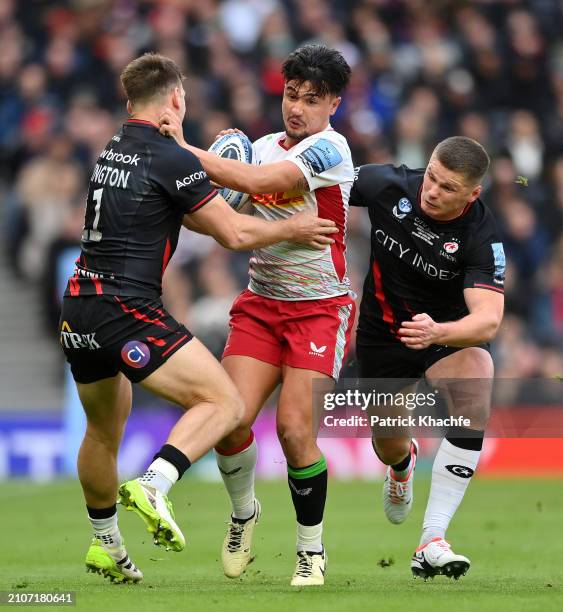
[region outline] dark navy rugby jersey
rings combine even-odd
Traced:
[[[468,314],[463,294],[464,288],[480,288],[503,293],[505,258],[492,213],[479,198],[467,208],[461,216],[451,221],[441,222],[435,221],[423,213],[420,207],[420,195],[425,169],[412,170],[404,166],[369,164],[356,169],[356,175],[350,198],[350,205],[367,207],[372,226],[370,268],[365,280],[358,329],[358,342],[366,342],[382,333],[395,336],[402,322],[411,319],[414,314],[425,312],[438,322],[457,320]]]
[[[111,140],[98,159],[90,179],[81,248],[74,275],[69,281],[65,296],[106,294],[154,298],[160,297],[162,275],[176,247],[184,213],[194,212],[214,197],[216,193],[198,159],[190,152],[180,147],[173,139],[163,136],[152,123],[130,119]]]

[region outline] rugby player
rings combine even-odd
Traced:
[[[172,430],[167,441],[142,477],[124,484],[119,491],[122,503],[142,516],[156,543],[180,551],[184,546],[184,538],[174,519],[167,495],[170,488],[194,462],[239,425],[243,409],[241,397],[225,371],[206,348],[166,312],[161,301],[161,278],[176,246],[181,225],[213,236],[221,245],[234,250],[254,248],[289,240],[312,253],[322,253],[334,243],[329,234],[337,231],[334,222],[305,214],[271,223],[234,212],[213,187],[196,157],[159,132],[158,119],[165,107],[181,121],[185,112],[185,94],[180,71],[174,62],[160,55],[146,54],[127,65],[121,75],[130,117],[101,153],[90,180],[80,257],[66,288],[60,324],[60,338],[87,417],[87,428],[78,459],[78,471],[95,536],[86,558],[87,568],[118,581],[139,581],[143,575],[128,557],[117,523],[116,502],[118,491],[116,456],[131,406],[131,381],[186,410]]]
[[[475,385],[453,385],[449,390],[450,413],[458,414],[470,404],[472,418],[470,428],[452,428],[442,440],[433,464],[431,488],[420,543],[412,558],[411,568],[415,576],[432,577],[438,573],[457,578],[469,569],[470,563],[466,557],[454,553],[445,539],[446,530],[460,503],[478,463],[491,399],[491,380],[495,371],[488,345],[497,332],[503,315],[505,258],[492,213],[479,198],[482,190],[481,182],[489,166],[489,156],[480,144],[466,137],[450,137],[436,146],[425,170],[370,164],[358,168],[349,204],[367,207],[372,226],[370,268],[365,280],[357,334],[357,351],[361,378],[417,379],[425,376],[430,382],[442,379],[480,379]],[[376,454],[388,467],[383,490],[384,511],[392,523],[403,523],[412,508],[417,446],[409,437],[385,437],[374,434],[373,445]]]
[[[327,491],[327,464],[316,442],[312,414],[312,387],[314,379],[337,379],[348,347],[356,307],[346,277],[345,240],[348,200],[353,178],[353,165],[348,144],[330,125],[350,76],[350,67],[338,51],[319,45],[307,45],[290,54],[283,66],[285,84],[281,110],[286,131],[265,136],[253,144],[258,166],[222,158],[184,143],[180,126],[165,113],[161,118],[162,132],[169,132],[197,156],[214,182],[251,195],[255,215],[269,222],[292,217],[297,211],[308,211],[334,221],[339,231],[334,243],[321,252],[288,243],[254,250],[250,263],[250,282],[231,308],[230,332],[221,362],[244,399],[245,411],[241,423],[215,447],[217,462],[232,504],[232,513],[222,551],[224,573],[232,579],[241,575],[251,560],[252,533],[262,511],[253,491],[258,448],[251,428],[261,408],[280,382],[281,388],[277,409],[277,433],[287,461],[288,481],[297,519],[297,562],[291,582],[293,586],[323,585],[327,560],[322,541],[322,523]]]

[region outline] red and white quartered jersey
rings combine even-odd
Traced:
[[[251,195],[255,214],[269,221],[284,219],[297,212],[305,211],[323,218],[334,220],[339,231],[331,236],[336,241],[321,251],[293,243],[285,242],[254,250],[250,262],[250,278],[249,289],[256,294],[280,300],[311,300],[343,295],[349,291],[350,283],[346,275],[345,244],[349,197],[354,177],[354,169],[350,151],[346,139],[329,126],[324,131],[311,135],[289,149],[285,147],[285,132],[270,134],[256,141],[253,146],[255,158],[259,165],[289,160],[301,169],[309,184],[309,191],[294,190],[286,192]]]

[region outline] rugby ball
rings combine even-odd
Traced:
[[[214,142],[208,150],[223,158],[235,160],[250,164],[254,163],[253,151],[251,142],[245,134],[236,132],[223,135]],[[221,195],[234,210],[238,212],[246,212],[250,210],[250,196],[246,194],[225,187],[220,190]]]

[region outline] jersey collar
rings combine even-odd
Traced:
[[[150,121],[138,119],[129,119],[126,121],[126,125],[136,125],[153,127],[154,128],[159,129],[159,126]]]

